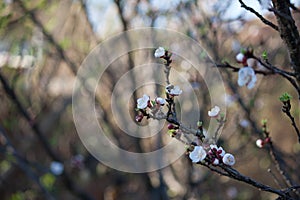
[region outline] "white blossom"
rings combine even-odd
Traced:
[[[165,49],[163,47],[159,47],[159,48],[155,50],[154,56],[157,58],[159,58],[165,55]]]
[[[191,159],[193,163],[196,163],[204,160],[207,154],[203,147],[201,146],[195,146],[193,151],[189,154],[189,158]]]
[[[209,117],[217,117],[218,116],[220,112],[220,108],[217,106],[215,106],[209,111],[208,112]]]
[[[235,159],[233,155],[228,153],[226,153],[223,157],[222,162],[223,160],[223,163],[227,165],[232,166],[235,164]]]
[[[50,167],[50,171],[55,175],[61,175],[63,173],[64,169],[64,165],[61,163],[56,161],[52,161],[54,162],[51,162]]]
[[[262,148],[264,144],[264,141],[262,139],[258,139],[257,141],[256,139],[256,145],[257,147]]]
[[[148,103],[150,99],[150,97],[148,95],[144,94],[142,98],[141,96],[141,98],[137,99],[137,108],[141,109],[145,109],[148,105]]]
[[[166,104],[166,100],[163,98],[159,97],[158,96],[155,100],[157,104],[163,105]]]
[[[239,86],[243,86],[246,85],[248,89],[252,89],[254,87],[257,80],[255,73],[253,69],[253,68],[246,66],[248,67],[244,67],[239,70],[238,75],[238,84]]]
[[[244,58],[245,58],[244,54],[240,53],[236,55],[236,60],[239,62],[243,62]]]
[[[168,85],[167,87],[166,85],[166,92],[171,95],[176,96],[180,95],[182,92],[182,91],[179,86]]]

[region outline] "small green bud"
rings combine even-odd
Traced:
[[[269,59],[268,58],[268,54],[266,50],[262,53],[262,58],[265,60]]]
[[[263,119],[262,121],[262,125],[264,125],[264,127],[267,123],[267,119]]]
[[[246,54],[247,50],[242,48],[240,51],[242,54]]]
[[[292,96],[286,92],[282,94],[279,98],[280,101],[282,102],[286,102],[291,100],[292,98]]]
[[[170,129],[169,131],[168,129],[168,134],[172,137],[174,137],[176,134],[176,130],[174,129]]]
[[[203,124],[203,122],[202,121],[198,121],[197,123],[197,127],[201,127]]]

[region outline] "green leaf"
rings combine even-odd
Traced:
[[[282,102],[286,102],[291,100],[292,98],[292,96],[286,92],[282,94],[279,98],[280,101]]]
[[[262,119],[262,124],[265,125],[267,124],[267,119]]]
[[[151,103],[154,107],[156,105],[156,101],[155,100],[151,100]]]
[[[243,54],[244,54],[248,51],[247,50],[243,48],[239,51]]]
[[[168,133],[171,137],[175,135],[176,134],[176,130],[174,129],[170,129],[172,130],[168,130]]]
[[[200,127],[204,124],[203,123],[202,121],[198,121],[197,124],[198,127]]]

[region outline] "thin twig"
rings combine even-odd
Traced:
[[[294,4],[289,1],[288,1],[290,8],[291,8],[296,12],[300,12],[299,8],[297,8]]]
[[[251,178],[244,175],[243,175],[236,170],[230,167],[223,164],[218,165],[225,171],[229,174],[230,178],[232,178],[239,181],[246,183],[262,190],[265,191],[277,194],[280,196],[286,198],[284,199],[292,200],[292,198],[287,195],[289,194],[285,194],[287,193],[280,190],[276,189],[275,189],[269,186],[263,184],[252,179]]]
[[[291,113],[290,111],[291,109],[291,104],[290,100],[286,100],[288,101],[282,101],[283,104],[282,111],[288,116],[292,123],[292,125],[296,132],[298,137],[298,141],[300,144],[300,133],[299,128],[298,128],[294,118]]]
[[[288,72],[280,69],[272,65],[267,61],[269,60],[266,60],[266,63],[262,62],[261,59],[258,58],[254,56],[255,59],[262,65],[266,68],[280,75],[289,81],[296,90],[298,94],[300,100],[300,88],[295,79],[294,79],[290,76],[296,76],[296,73]]]
[[[221,68],[228,68],[232,70],[234,72],[238,72],[241,68],[230,65],[228,62],[223,63],[225,64],[215,64],[216,67]],[[256,74],[261,74],[266,76],[267,75],[272,75],[275,73],[271,72],[272,73],[268,72],[259,70],[254,70]]]
[[[269,167],[268,171],[271,175],[275,183],[279,188],[283,187],[280,183],[278,179],[270,168]]]
[[[276,155],[274,145],[273,147],[272,141],[270,141],[269,146],[270,146],[269,151],[270,156],[272,159],[274,163],[277,170],[282,176],[286,185],[289,187],[291,187],[293,185],[289,177],[288,177],[283,169],[282,164],[283,163],[279,161],[282,160]]]
[[[254,14],[265,24],[269,26],[275,30],[277,31],[279,30],[278,27],[279,26],[277,26],[265,18],[261,15],[255,10],[252,8],[248,6],[241,0],[239,0],[239,1],[241,5],[241,7],[242,7]]]

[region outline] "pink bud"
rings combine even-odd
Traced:
[[[168,124],[167,128],[169,129],[169,130],[177,128],[172,124]]]
[[[141,122],[144,116],[141,114],[137,115],[135,118],[136,122]]]
[[[270,143],[271,139],[272,138],[269,137],[265,138],[264,143]]]

